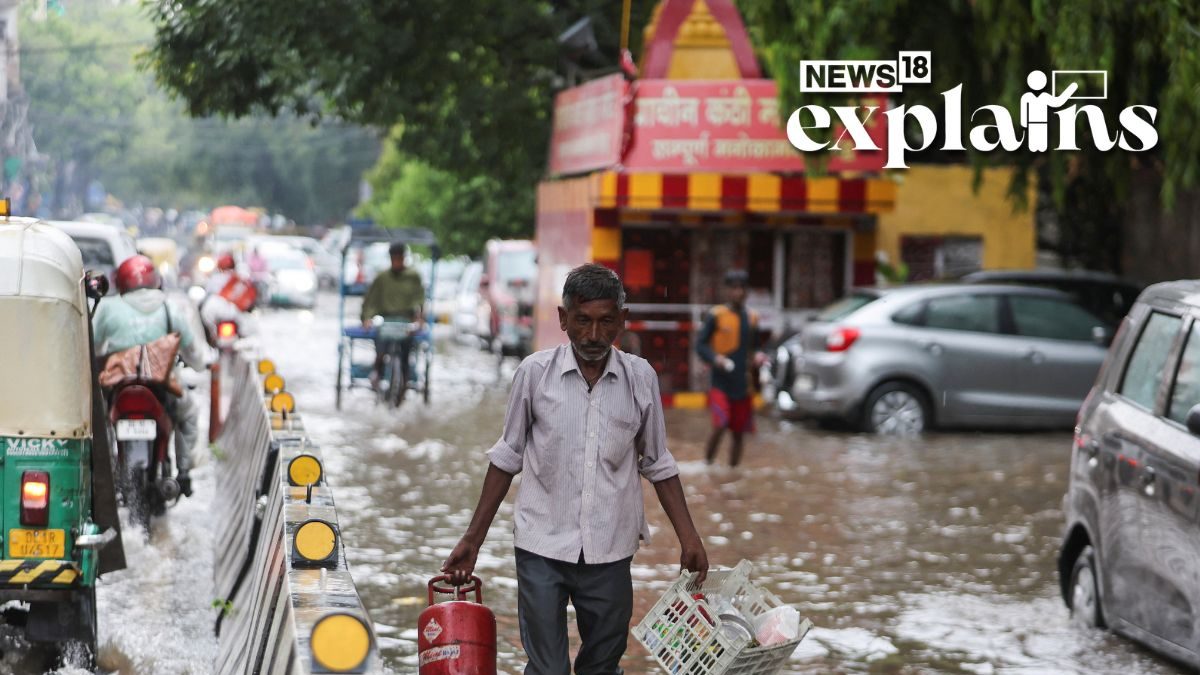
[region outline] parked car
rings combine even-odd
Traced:
[[[312,308],[316,304],[319,281],[313,263],[303,252],[284,245],[259,246],[259,252],[266,259],[269,278],[267,300],[272,305]]]
[[[1058,564],[1062,594],[1076,624],[1108,628],[1200,670],[1200,537],[1197,533],[1200,493],[1200,280],[1151,285],[1139,298],[1115,338],[1104,367],[1081,410],[1073,444],[1066,502],[1066,529]]]
[[[450,324],[457,305],[459,280],[467,266],[469,261],[464,258],[445,258],[437,261],[436,268],[436,276],[433,280],[432,293],[432,312],[437,323]],[[426,288],[426,293],[430,292],[430,277],[431,261],[427,259],[418,263],[418,269]]]
[[[287,235],[278,235],[255,240],[259,243],[263,239],[286,244],[303,252],[311,258],[315,266],[321,287],[335,289],[341,270],[341,255],[330,252],[319,240],[312,237]]]
[[[933,427],[1070,427],[1101,365],[1111,331],[1106,324],[1062,292],[1023,286],[954,285],[916,285],[885,289],[861,289],[825,309],[776,351],[777,407],[786,414],[850,422],[869,432],[911,434]]]
[[[115,288],[115,268],[128,258],[138,254],[136,245],[132,237],[122,229],[106,224],[76,221],[51,221],[50,224],[66,233],[77,245],[82,255],[84,268],[105,274],[110,279],[110,288]]]
[[[478,338],[482,299],[480,283],[483,271],[483,266],[482,262],[472,261],[465,267],[456,288],[455,305],[452,321],[456,337],[461,340],[465,339],[472,340]]]
[[[1032,270],[987,270],[971,273],[962,277],[960,282],[978,284],[1017,284],[1056,289],[1068,293],[1081,305],[1110,325],[1116,326],[1128,313],[1145,285],[1107,273],[1081,270],[1036,269]]]

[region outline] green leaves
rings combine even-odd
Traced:
[[[317,127],[290,113],[275,119],[226,120],[214,118],[190,119],[182,103],[168,99],[138,63],[151,64],[154,56],[143,51],[152,43],[153,26],[136,5],[81,2],[64,15],[33,22],[27,8],[22,17],[22,82],[30,98],[30,118],[39,152],[53,158],[48,171],[71,176],[67,182],[50,175],[37,177],[44,192],[62,183],[55,205],[68,215],[83,210],[81,191],[94,177],[125,202],[205,209],[220,203],[239,203],[281,212],[303,224],[340,221],[357,201],[360,174],[378,157],[379,142],[373,132],[333,120]],[[226,67],[243,68],[231,53],[221,52]],[[219,3],[199,3],[194,11],[219,12]],[[186,69],[185,77],[197,77],[207,64],[199,63]],[[183,21],[185,14],[175,14],[171,21]]]
[[[395,143],[401,134],[396,130],[390,139],[379,161],[367,176],[375,195],[360,211],[360,215],[369,217],[385,227],[420,227],[429,229],[435,233],[445,254],[479,256],[488,238],[521,238],[530,236],[534,207],[533,190],[514,192],[500,179],[486,175],[464,176],[435,168],[400,151]]]
[[[582,16],[590,16],[605,63],[586,66],[616,69],[622,4],[604,0],[438,0],[378,0],[336,3],[325,0],[151,0],[147,5],[156,30],[149,63],[159,83],[182,99],[191,114],[241,117],[257,112],[338,118],[383,129],[402,126],[406,133],[393,139],[397,156],[382,160],[372,179],[376,194],[368,208],[382,223],[420,225],[445,230],[444,242],[460,242],[464,248],[451,250],[477,254],[488,236],[527,236],[532,233],[534,190],[546,167],[553,95],[564,85],[557,36]],[[631,36],[635,50],[654,1],[635,0]]]

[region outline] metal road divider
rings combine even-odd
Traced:
[[[225,674],[375,673],[382,671],[375,638],[346,563],[332,494],[324,476],[319,450],[306,435],[292,396],[284,390],[285,382],[269,360],[255,361],[240,351],[227,360],[226,383],[233,382],[229,410],[218,443],[215,555],[216,629],[220,643],[214,671]]]

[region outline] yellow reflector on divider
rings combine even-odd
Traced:
[[[276,373],[272,373],[265,378],[264,383],[264,391],[267,393],[273,393],[283,391],[285,384],[284,378]]]
[[[320,461],[312,455],[302,454],[292,459],[288,466],[288,474],[289,482],[294,486],[304,486],[315,485],[319,483],[323,474],[323,469]]]
[[[279,413],[286,412],[290,413],[295,411],[295,403],[294,398],[289,392],[281,391],[272,396],[270,403],[270,408],[272,412]]]
[[[296,531],[293,540],[293,562],[325,563],[329,561],[336,554],[337,534],[333,526],[329,523],[321,520],[314,519],[303,522]]]
[[[331,672],[361,672],[369,655],[371,643],[370,633],[365,623],[359,617],[342,612],[325,616],[318,620],[312,629],[310,646],[313,658],[317,665]]]
[[[269,359],[260,359],[257,365],[259,374],[266,375],[275,372],[275,364]]]
[[[9,198],[0,199],[0,217],[8,218],[11,214],[11,203]]]

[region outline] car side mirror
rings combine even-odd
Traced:
[[[106,275],[89,271],[85,274],[85,292],[87,297],[98,301],[108,293],[109,289],[109,281]]]
[[[1186,418],[1186,425],[1190,433],[1200,436],[1200,404],[1199,404],[1192,407],[1189,411]]]
[[[1111,332],[1104,326],[1094,326],[1092,329],[1092,339],[1095,344],[1107,348],[1111,344],[1113,336]]]

